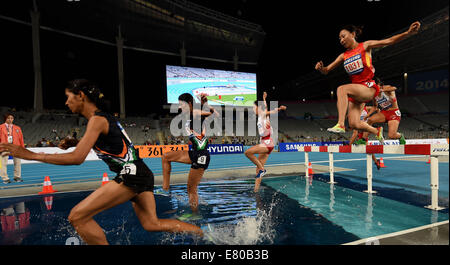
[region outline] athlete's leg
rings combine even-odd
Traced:
[[[191,232],[202,236],[202,230],[198,227],[192,224],[187,223],[174,219],[159,219],[156,214],[156,205],[153,193],[149,191],[143,192],[137,195],[132,203],[132,205],[141,224],[145,230],[150,231],[182,232]]]
[[[189,157],[188,151],[172,151],[174,152],[165,153],[162,157],[161,162],[162,160],[163,178],[163,186],[162,186],[164,190],[168,191],[170,186],[171,161],[172,162],[177,162],[181,163],[190,164],[192,163]]]
[[[338,87],[337,92],[337,98],[338,120],[338,124],[344,128],[345,124],[345,117],[349,106],[349,102],[348,97],[352,98],[358,102],[364,102],[368,101],[372,99],[375,93],[375,89],[367,87],[367,86],[359,84],[347,84]],[[358,119],[360,117],[361,111],[358,115]]]
[[[123,183],[119,184],[114,181],[112,181],[99,188],[75,206],[71,211],[68,217],[69,221],[83,240],[88,244],[108,244],[106,237],[102,229],[93,218],[98,213],[127,201],[134,197],[137,194],[129,188],[123,185]]]
[[[198,210],[198,192],[197,188],[203,176],[205,171],[202,167],[197,169],[191,168],[189,173],[187,185],[187,190],[189,199],[189,203],[193,212],[197,212]]]
[[[354,129],[351,137],[349,141],[349,145],[351,145],[355,142],[358,135],[358,130],[356,130]]]
[[[399,123],[401,123],[397,120],[392,120],[388,121],[388,137],[391,139],[399,139],[401,136],[400,132],[399,134],[398,131]]]
[[[367,123],[371,126],[376,123],[383,123],[387,120],[385,120],[385,116],[380,112],[371,116],[367,121]],[[367,139],[369,134],[368,132],[364,132],[363,137],[365,139]]]
[[[375,128],[369,125],[365,122],[360,120],[360,117],[362,109],[364,105],[360,103],[350,101],[348,105],[348,116],[349,126],[353,128],[354,129],[365,131],[375,134],[379,131]]]
[[[259,154],[258,159],[264,168],[264,166],[269,156],[269,154],[267,153],[261,153],[263,154]],[[255,183],[254,192],[258,192],[262,179],[262,177],[255,179]],[[260,173],[259,172],[257,169],[256,174]]]
[[[260,160],[255,156],[255,154],[259,154],[268,153],[268,150],[266,146],[259,144],[254,146],[253,146],[245,151],[245,154],[249,160],[250,159],[257,167],[257,172],[264,169],[264,167]]]

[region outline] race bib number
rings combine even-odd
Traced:
[[[122,175],[136,175],[136,165],[134,164],[125,164],[123,167],[122,171],[119,173]]]
[[[350,75],[358,74],[362,72],[364,68],[360,53],[356,55],[351,57],[344,61],[344,67],[347,73]]]
[[[197,163],[200,164],[205,165],[206,163],[206,156],[201,156],[199,157],[198,158]]]
[[[396,110],[395,113],[397,116],[401,117],[401,112],[398,110]]]

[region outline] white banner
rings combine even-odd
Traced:
[[[26,149],[36,153],[57,154],[67,153],[72,152],[75,148],[76,147],[72,147],[66,150],[61,149],[57,147],[31,147]],[[91,149],[88,155],[85,160],[86,161],[99,160],[95,152]],[[22,164],[35,163],[41,163],[41,162],[29,160],[25,160],[21,159]],[[13,160],[11,156],[10,156],[8,160],[8,165],[13,164]]]

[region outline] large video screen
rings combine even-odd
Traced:
[[[168,104],[174,103],[178,103],[178,96],[184,93],[190,93],[199,104],[199,95],[203,93],[207,95],[209,105],[251,106],[256,99],[257,101],[257,90],[256,73],[250,73],[209,69],[174,66],[166,65],[167,97]]]

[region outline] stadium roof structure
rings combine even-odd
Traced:
[[[75,0],[59,1],[29,0],[27,1],[11,1],[6,4],[2,4],[1,18],[27,24],[31,22],[29,11],[35,9],[40,13],[41,29],[54,31],[64,34],[112,45],[115,45],[119,31],[124,40],[124,48],[168,55],[180,56],[180,48],[185,47],[187,54],[187,58],[225,62],[233,62],[233,56],[237,55],[239,64],[256,65],[266,34],[260,25],[241,20],[184,0],[107,0],[85,1]]]

